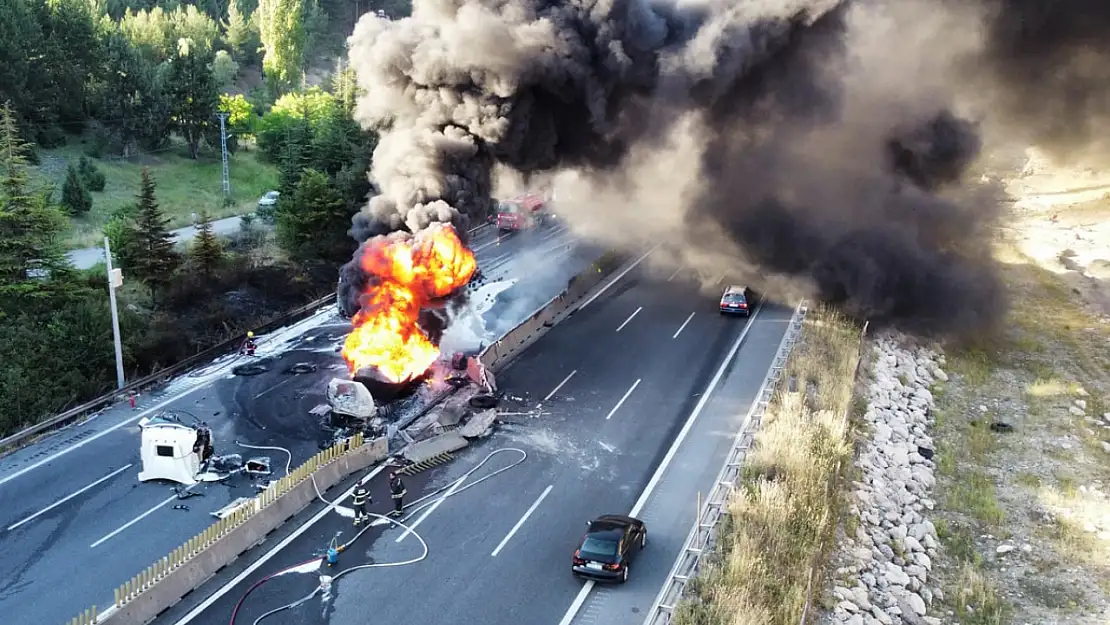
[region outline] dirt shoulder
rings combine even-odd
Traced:
[[[963,625],[1007,623],[1104,625],[1110,621],[1110,318],[1110,276],[1102,273],[1110,254],[1110,204],[1100,183],[1082,172],[1065,173],[1052,180],[1046,165],[1033,163],[1023,180],[1011,180],[1010,190],[1016,197],[1014,218],[998,248],[1014,303],[1004,334],[974,349],[947,352],[949,382],[936,387],[937,505],[932,517],[943,547],[935,574],[945,589],[945,601],[931,612]]]

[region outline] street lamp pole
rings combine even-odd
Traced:
[[[125,378],[123,362],[121,339],[117,307],[116,290],[122,283],[122,272],[118,269],[113,269],[109,238],[105,236],[104,241],[105,256],[108,278],[108,286],[110,298],[111,313],[114,341],[118,390],[125,386]]]

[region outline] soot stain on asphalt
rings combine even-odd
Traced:
[[[242,379],[230,389],[224,399],[225,405],[232,407],[238,436],[244,442],[255,444],[281,444],[281,440],[316,441],[327,435],[320,420],[308,412],[318,404],[326,402],[326,382],[336,374],[329,368],[336,361],[336,356],[298,350],[285,353],[271,362],[271,372],[258,376]],[[317,366],[316,372],[301,374],[286,373],[287,368],[299,363],[310,363]]]

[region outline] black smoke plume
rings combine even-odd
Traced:
[[[895,37],[878,51],[866,25],[899,2],[850,3],[836,0],[708,0],[675,4],[662,0],[414,0],[413,16],[395,21],[364,15],[350,41],[350,58],[364,92],[355,113],[363,124],[381,133],[370,176],[380,192],[355,219],[352,235],[365,246],[390,231],[416,231],[435,221],[453,223],[464,237],[469,220],[488,208],[495,162],[528,174],[570,169],[582,172],[597,193],[564,210],[571,220],[603,221],[611,243],[618,232],[630,245],[652,237],[752,274],[786,277],[851,313],[927,334],[969,333],[996,321],[1005,304],[988,246],[999,203],[989,191],[964,182],[980,147],[975,126],[951,112],[948,90],[929,91],[934,84],[907,59],[906,43]],[[602,201],[605,190],[638,190],[661,183],[683,191],[664,207]],[[339,296],[347,309],[357,309],[359,292],[373,281],[353,262],[343,269]],[[653,164],[673,180],[643,174]],[[942,5],[918,2],[925,11]]]
[[[981,53],[970,58],[966,65],[969,75],[978,76],[968,86],[984,95],[992,117],[1006,134],[1016,136],[1048,151],[1056,160],[1104,166],[1110,164],[1110,3],[1094,0],[976,0],[984,16]]]

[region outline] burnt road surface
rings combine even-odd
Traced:
[[[230,377],[230,370],[246,358],[230,357],[180,378],[155,395],[140,398],[135,411],[124,404],[0,459],[0,605],[7,623],[63,623],[94,603],[103,609],[112,602],[112,590],[215,521],[211,513],[241,497],[258,493],[243,475],[226,483],[203,485],[195,490],[203,494],[180,501],[167,483],[139,483],[139,417],[171,410],[186,420],[195,417],[211,425],[217,454],[269,455],[276,476],[283,475],[288,458],[282,451],[241,449],[234,441],[289,449],[293,467],[315,454],[327,433],[321,421],[307,412],[325,401],[326,380],[346,372],[336,349],[350,326],[330,310],[289,328],[259,339],[258,360],[268,371],[251,377]],[[488,283],[506,279],[519,281],[496,297],[485,317],[495,321],[516,309],[528,309],[555,295],[569,277],[594,260],[575,246],[566,229],[557,223],[541,230],[502,236],[489,227],[476,232],[471,242]],[[291,365],[312,362],[318,370],[298,375],[287,372]],[[561,255],[559,264],[535,265],[532,257]]]
[[[504,422],[491,437],[459,454],[451,464],[430,471],[422,491],[409,487],[413,498],[448,486],[496,449],[520,449],[528,455],[527,461],[465,491],[460,488],[438,506],[409,518],[430,549],[427,558],[412,565],[355,570],[303,604],[265,618],[262,625],[363,625],[370,617],[376,622],[431,625],[474,621],[489,625],[568,625],[573,604],[580,622],[640,625],[694,522],[698,490],[707,494],[777,351],[794,309],[766,301],[750,321],[718,315],[716,294],[702,294],[687,276],[653,277],[637,266],[548,333],[498,376],[498,385],[509,397],[501,407]],[[351,523],[334,513],[302,525],[302,536],[256,549],[267,559],[263,565],[223,573],[156,621],[162,625],[225,624],[248,589],[265,576],[295,566],[323,547],[335,534],[351,535]],[[627,513],[635,508],[649,526],[649,546],[634,566],[627,586],[597,590],[576,601],[584,586],[570,575],[570,556],[587,520],[604,513]],[[235,624],[250,625],[263,615],[307,595],[319,585],[318,571],[279,575],[258,587],[242,602]],[[400,529],[381,527],[361,539],[327,575],[366,563],[387,564],[420,556],[420,542]],[[504,452],[470,477],[462,487],[509,463],[518,456]]]

